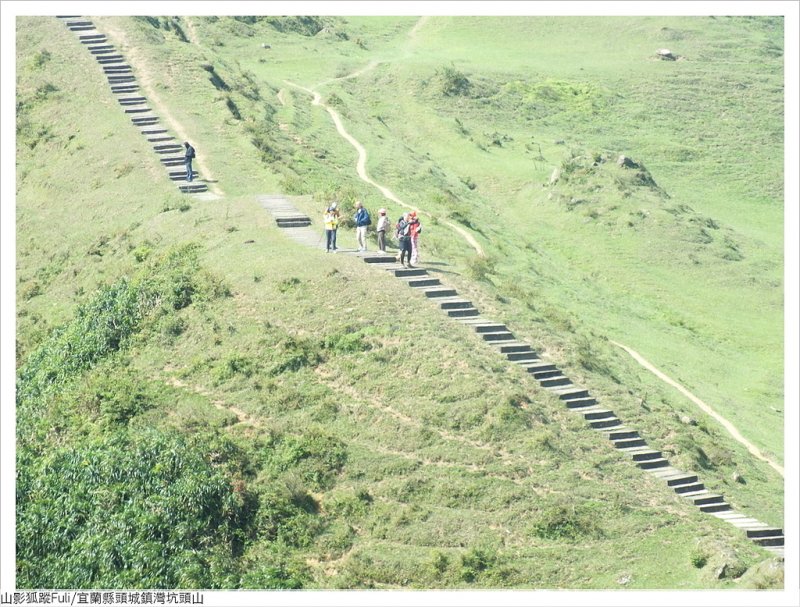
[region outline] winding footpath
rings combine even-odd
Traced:
[[[784,468],[764,455],[758,448],[743,437],[733,424],[700,399],[693,394],[683,386],[659,370],[638,353],[629,347],[614,341],[609,342],[624,350],[642,366],[667,384],[675,388],[709,415],[718,421],[729,433],[733,438],[746,447],[751,454],[767,463],[784,478]]]
[[[356,166],[357,175],[361,180],[377,189],[387,200],[431,218],[432,214],[407,203],[403,201],[398,197],[387,187],[374,181],[369,175],[366,169],[367,157],[367,152],[363,145],[347,131],[339,114],[331,107],[323,102],[321,94],[315,89],[305,87],[289,81],[283,81],[288,85],[312,96],[312,105],[321,107],[327,111],[332,119],[338,134],[354,147],[358,155]],[[485,252],[474,236],[462,227],[452,222],[440,219],[439,223],[445,225],[460,235],[476,253],[480,257],[485,257]],[[337,81],[355,78],[364,74],[386,61],[372,60],[364,67],[349,74],[341,77],[326,80],[317,85],[318,88]],[[409,33],[409,38],[413,39],[421,26],[427,21],[428,17],[421,17]],[[282,97],[283,89],[278,94],[278,98],[282,105],[285,105],[285,101]]]

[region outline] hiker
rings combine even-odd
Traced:
[[[389,219],[386,214],[387,212],[385,208],[381,208],[379,211],[379,219],[376,228],[378,240],[378,247],[381,252],[386,252],[386,240],[385,235],[390,223]]]
[[[411,260],[411,243],[410,234],[409,213],[404,213],[396,225],[396,236],[398,240],[400,251],[400,263],[405,267],[413,267]],[[407,256],[408,262],[408,266],[406,266],[405,260]]]
[[[419,235],[422,231],[422,227],[418,215],[416,211],[411,211],[409,215],[411,250],[411,262],[413,265],[417,265],[419,258]]]
[[[332,249],[334,252],[338,250],[337,243],[337,232],[340,219],[340,212],[338,208],[338,204],[335,200],[330,207],[335,217],[335,221],[333,226],[332,243]]]
[[[363,205],[361,201],[357,201],[355,204],[357,210],[354,219],[356,227],[356,234],[358,245],[358,252],[364,252],[367,250],[366,245],[366,240],[367,226],[371,224],[371,219],[367,210]]]
[[[184,158],[186,174],[186,181],[190,183],[193,179],[192,161],[195,157],[195,150],[188,141],[184,143],[185,147],[185,154]]]
[[[323,218],[324,220],[326,239],[326,252],[336,251],[336,232],[338,227],[339,215],[335,202],[327,208]]]

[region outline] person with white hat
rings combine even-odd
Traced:
[[[387,216],[387,212],[385,208],[381,208],[379,211],[379,217],[376,228],[378,243],[378,247],[381,252],[386,252],[386,240],[385,235],[390,223],[389,219]]]

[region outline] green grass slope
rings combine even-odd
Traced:
[[[285,78],[309,86],[371,61],[411,61],[428,24],[448,43],[449,22],[432,20],[407,41],[414,19],[212,20],[97,18],[99,29],[125,38],[116,42],[207,162],[223,196],[213,202],[181,197],[109,92],[100,69],[62,24],[51,18],[18,19],[17,354],[17,583],[19,587],[350,588],[620,588],[695,588],[780,587],[782,577],[739,581],[743,572],[769,557],[734,528],[700,512],[635,467],[525,374],[386,273],[344,256],[324,256],[286,240],[254,198],[257,193],[285,191],[317,221],[323,198],[363,196],[372,209],[383,202],[353,176],[355,153],[335,135],[328,116],[295,91],[278,100]],[[420,150],[407,133],[379,130],[400,120],[415,91],[438,100],[410,64],[395,74],[376,66],[367,83],[403,78],[391,87],[397,106],[350,80],[337,83],[343,113],[355,118],[372,103],[373,120],[351,125],[371,152],[370,169],[410,202],[426,202],[444,183],[454,190],[429,205],[438,216],[473,220],[491,257],[481,262],[432,219],[424,247],[445,281],[538,346],[684,469],[695,469],[739,509],[780,526],[783,516],[781,480],[710,423],[687,426],[678,419],[690,408],[604,340],[621,313],[614,302],[589,314],[596,289],[621,289],[610,271],[608,285],[581,273],[587,251],[575,246],[573,268],[563,268],[569,247],[549,248],[537,238],[523,239],[518,230],[538,222],[507,210],[483,186],[479,149],[460,144],[450,159],[434,137]],[[566,205],[584,170],[598,183],[614,180],[613,161],[592,166],[576,159],[568,180],[542,190],[550,170],[541,163],[536,205]],[[623,183],[663,222],[634,232],[690,231],[713,208],[664,214],[661,190]],[[598,222],[574,223],[577,212],[555,207],[547,213],[564,234],[589,235]],[[702,356],[718,336],[686,312],[700,334],[685,356]],[[643,287],[638,330],[651,339],[671,335],[644,322],[654,313]],[[417,117],[435,133],[456,122],[428,109]],[[621,224],[617,229],[633,252],[637,244]],[[716,250],[703,250],[703,263],[715,263]],[[399,182],[387,179],[392,154]],[[459,179],[470,176],[479,184],[473,191]],[[748,481],[731,481],[735,469]]]

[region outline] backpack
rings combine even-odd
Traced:
[[[365,225],[371,225],[371,217],[369,213],[366,209],[364,209],[365,215]]]
[[[396,236],[399,241],[407,239],[409,235],[410,224],[401,220],[397,223],[396,228]]]
[[[195,157],[195,149],[191,146],[189,146],[189,147],[186,152],[187,152],[187,157],[191,159],[194,159]]]

